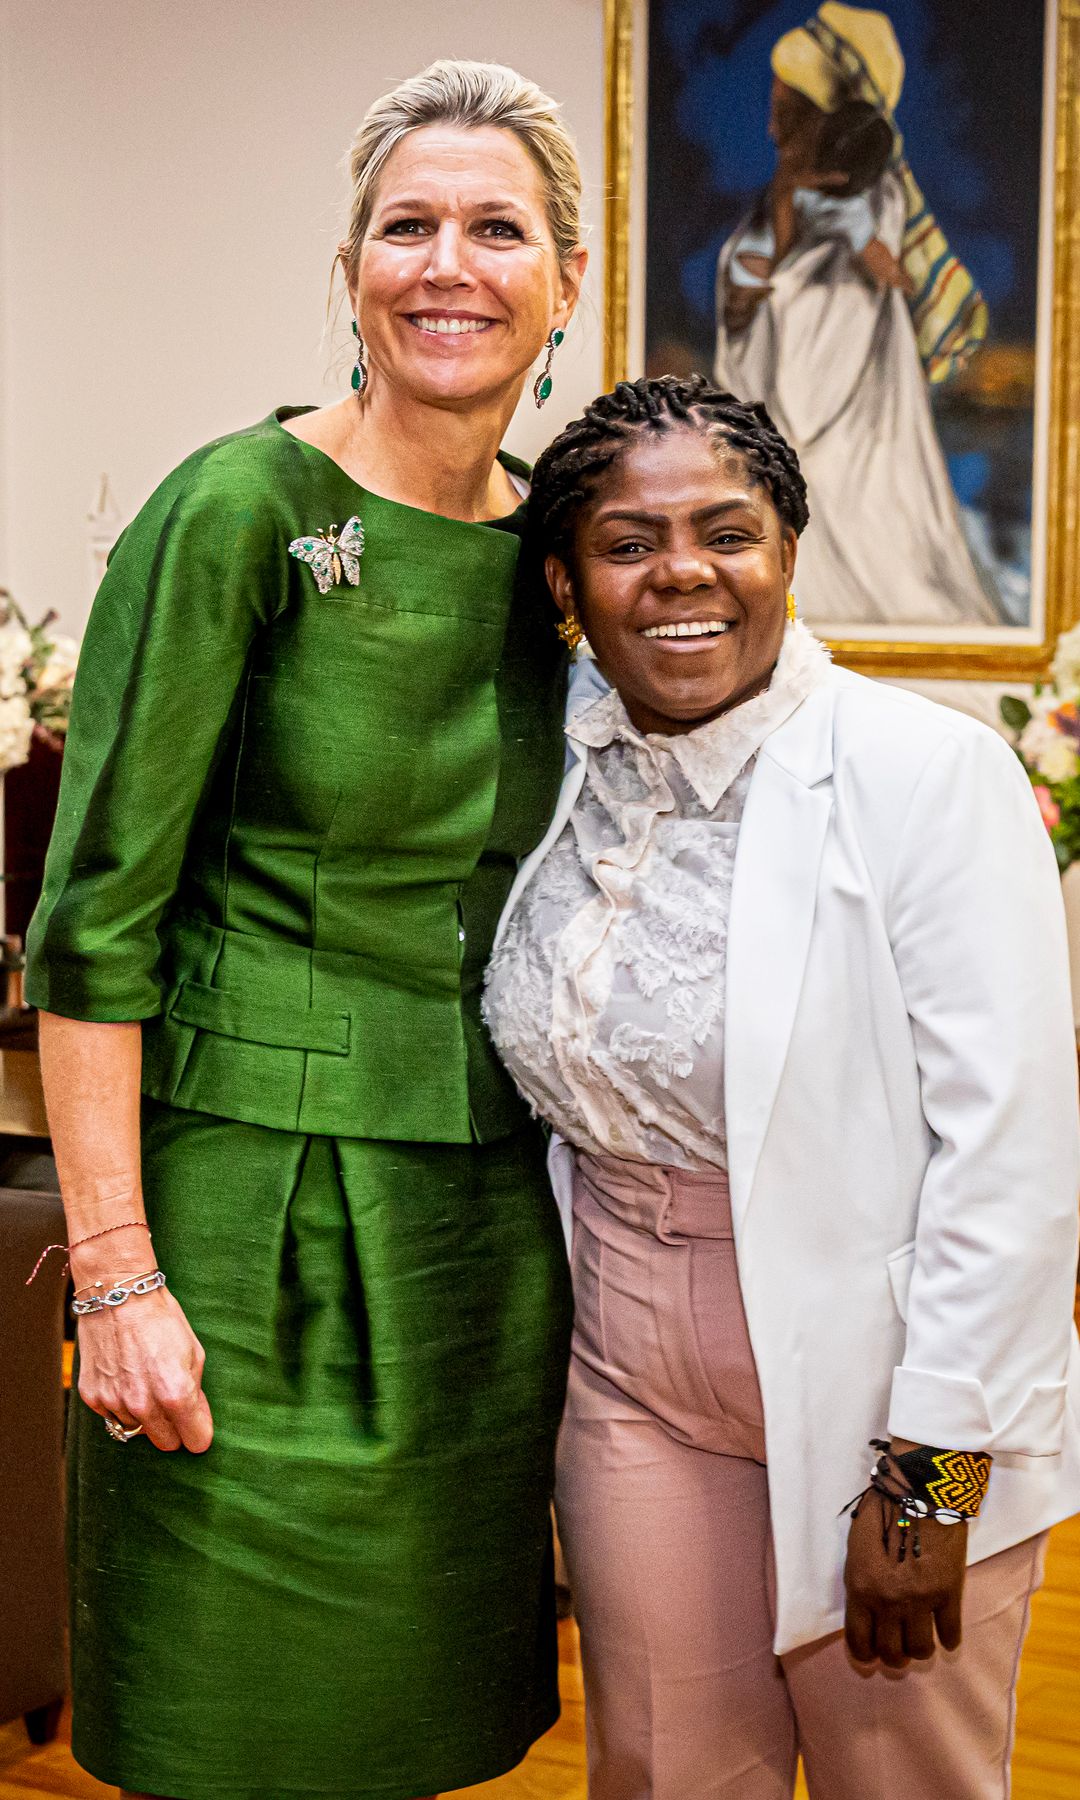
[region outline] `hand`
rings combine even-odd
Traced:
[[[213,1420],[202,1386],[205,1354],[176,1299],[165,1288],[79,1319],[79,1397],[97,1414],[113,1413],[126,1428],[139,1423],[154,1446],[166,1452],[182,1447],[198,1454],[208,1449],[213,1439]]]
[[[724,299],[724,323],[727,330],[734,334],[746,329],[752,321],[758,307],[772,291],[771,286],[747,287],[729,285]]]
[[[855,1661],[868,1664],[877,1658],[888,1668],[903,1669],[911,1659],[926,1660],[934,1654],[936,1636],[942,1647],[952,1651],[961,1643],[961,1603],[965,1574],[968,1528],[966,1522],[943,1525],[929,1518],[920,1522],[921,1556],[914,1558],[911,1542],[914,1526],[905,1533],[910,1542],[904,1562],[896,1560],[900,1533],[895,1523],[890,1530],[887,1551],[882,1542],[882,1497],[877,1492],[866,1493],[850,1528],[844,1578],[847,1595],[844,1638]]]
[[[868,243],[855,259],[864,269],[872,281],[879,287],[897,288],[909,298],[914,291],[914,285],[909,275],[881,240],[875,238]]]

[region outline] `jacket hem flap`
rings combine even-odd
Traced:
[[[249,999],[227,990],[192,982],[183,982],[168,1007],[170,1017],[214,1034],[274,1047],[345,1056],[349,1053],[351,1019],[349,1014],[279,1006]]]

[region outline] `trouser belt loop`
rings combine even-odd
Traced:
[[[597,1204],[626,1223],[667,1243],[688,1238],[729,1239],[733,1236],[728,1181],[725,1171],[686,1171],[659,1164],[642,1164],[611,1156],[601,1157],[578,1153],[578,1170]]]

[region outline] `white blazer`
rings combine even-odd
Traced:
[[[780,1654],[841,1628],[847,1519],[840,1510],[867,1482],[870,1438],[890,1433],[941,1447],[989,1450],[995,1459],[989,1495],[970,1533],[970,1560],[982,1559],[1080,1510],[1080,1351],[1072,1321],[1078,1230],[1077,1074],[1063,910],[1055,861],[1024,772],[1008,747],[990,728],[927,700],[837,669],[764,744],[756,762],[738,840],[728,935],[724,1103],[738,1268],[763,1397],[778,1588],[776,1651]],[[519,871],[499,931],[570,816],[586,767],[574,756],[549,833]],[[553,1182],[565,1207],[572,1155],[556,1138],[551,1159]]]

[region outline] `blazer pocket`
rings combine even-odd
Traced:
[[[183,982],[169,1007],[170,1017],[214,1034],[277,1048],[346,1056],[350,1046],[350,1014],[263,1003],[229,991],[192,982]]]
[[[895,1305],[901,1319],[906,1322],[908,1309],[908,1297],[914,1264],[916,1246],[913,1240],[894,1251],[886,1260],[886,1266]]]

